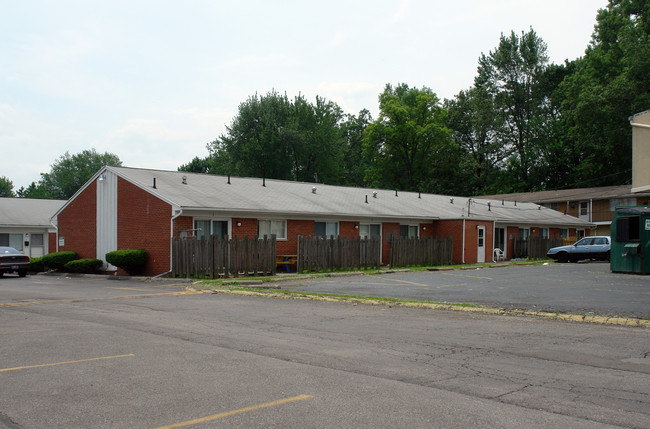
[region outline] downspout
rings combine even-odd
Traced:
[[[495,250],[495,233],[496,227],[495,223],[497,223],[493,221],[493,233],[492,237],[493,237],[492,249],[493,249],[492,253],[493,259],[492,257],[493,262],[496,262],[494,258]]]
[[[152,278],[156,278],[161,277],[170,273],[171,273],[172,269],[172,264],[173,252],[172,245],[171,245],[173,237],[174,221],[183,214],[183,210],[181,208],[178,213],[172,216],[170,223],[170,267],[169,271],[159,274]]]

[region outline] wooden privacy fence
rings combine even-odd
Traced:
[[[405,237],[403,238],[390,238],[390,267],[411,266],[421,266],[444,265],[451,264],[453,255],[453,238],[432,238],[434,237],[410,238]]]
[[[231,239],[227,237],[223,238],[213,235],[208,238],[196,239],[192,237],[180,238],[176,237],[172,238],[172,276],[177,277],[202,277],[213,278],[234,276],[261,275],[274,275],[276,271],[276,238],[274,234],[270,237],[264,236],[261,240],[257,236],[249,239],[248,237]]]
[[[379,268],[381,260],[380,249],[380,241],[379,237],[365,238],[343,238],[339,236],[327,238],[323,237],[310,237],[298,236],[297,261],[297,271],[326,271],[369,268]]]
[[[545,259],[547,251],[551,248],[564,245],[564,239],[560,237],[545,238],[539,237],[530,237],[527,239],[515,239],[514,252],[514,258]]]

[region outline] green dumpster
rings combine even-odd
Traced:
[[[611,229],[611,237],[612,239],[610,257],[610,267],[613,272],[635,273],[642,274],[650,274],[650,207],[617,207]]]

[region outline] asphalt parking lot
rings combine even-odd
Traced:
[[[650,329],[578,323],[542,319],[420,309],[200,293],[186,290],[188,283],[177,281],[152,282],[39,276],[23,278],[0,278],[0,428],[136,428],[207,427],[358,428],[397,427],[436,428],[503,427],[578,428],[623,427],[650,428]],[[403,273],[367,278],[404,284]]]
[[[362,276],[319,278],[284,283],[281,288],[314,292],[368,296],[376,296],[429,301],[479,304],[496,308],[517,309],[642,318],[650,319],[650,276],[612,273],[607,262],[551,264],[542,265],[505,266],[496,268],[444,271],[422,271],[387,274],[380,276]]]

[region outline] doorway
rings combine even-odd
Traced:
[[[477,263],[485,263],[485,226],[477,226],[478,237],[477,242]]]

